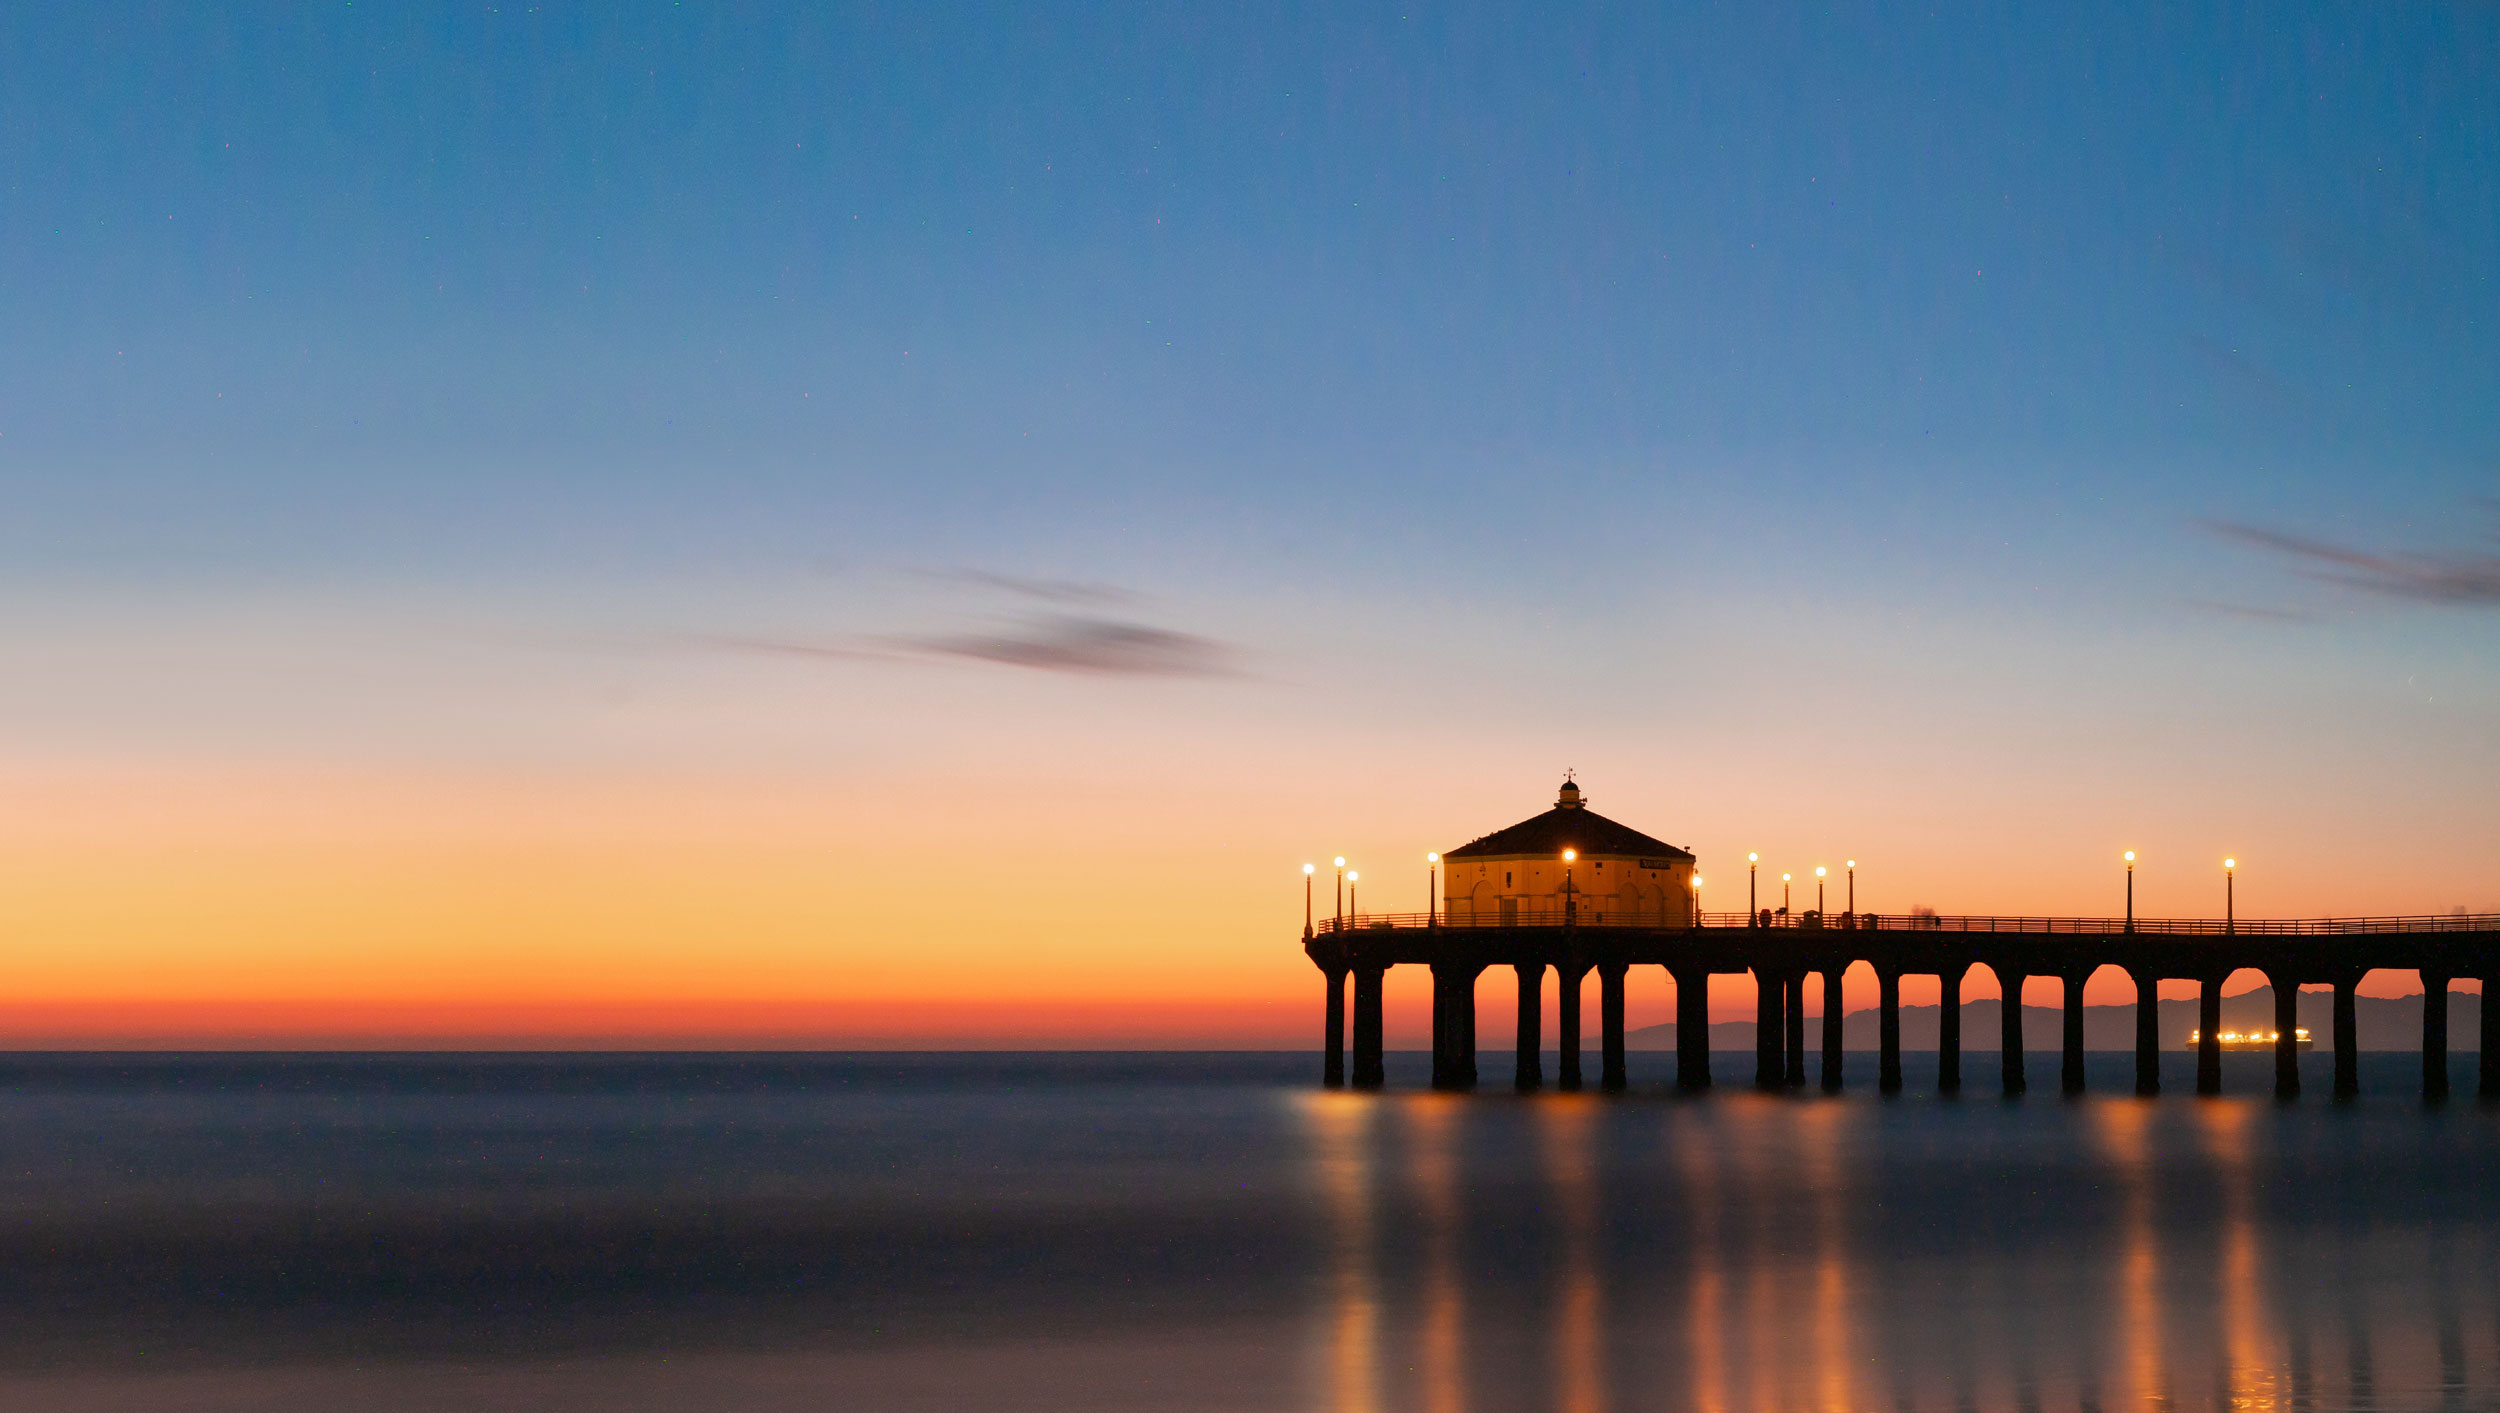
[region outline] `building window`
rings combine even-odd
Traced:
[[[1512,879],[1512,874],[1506,870],[1505,879],[1505,888],[1513,886]]]

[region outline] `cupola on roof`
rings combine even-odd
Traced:
[[[1691,860],[1692,854],[1589,810],[1577,784],[1566,778],[1553,809],[1444,853],[1445,858],[1528,856],[1541,857],[1557,856],[1568,847],[1585,856],[1628,856]]]

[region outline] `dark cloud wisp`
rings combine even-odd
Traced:
[[[1092,676],[1214,678],[1240,676],[1232,647],[1214,639],[1148,625],[1095,618],[1055,617],[985,633],[883,637],[842,641],[821,641],[741,635],[708,636],[699,641],[710,647],[824,661],[898,664],[943,659],[965,660],[1046,671]]]
[[[2237,523],[2211,522],[2205,527],[2217,535],[2261,548],[2293,561],[2305,577],[2408,601],[2456,606],[2500,606],[2500,553],[2372,553]]]
[[[1207,677],[1235,675],[1230,648],[1216,640],[1153,626],[1095,618],[1061,617],[1031,622],[1006,632],[893,639],[894,646],[925,653],[1051,671],[1093,675]]]

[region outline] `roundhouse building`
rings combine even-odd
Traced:
[[[1580,925],[1683,927],[1692,924],[1694,854],[1590,811],[1578,786],[1567,778],[1552,809],[1444,854],[1444,916],[1453,926],[1559,923],[1569,897]]]

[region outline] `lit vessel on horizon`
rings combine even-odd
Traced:
[[[2271,1050],[2277,1045],[2281,1032],[2273,1030],[2223,1030],[2218,1035],[2219,1047],[2223,1051],[2240,1050]],[[2315,1048],[2311,1033],[2306,1027],[2294,1030],[2295,1048],[2300,1051],[2309,1051]],[[2192,1051],[2200,1046],[2201,1029],[2191,1031],[2185,1046]]]

